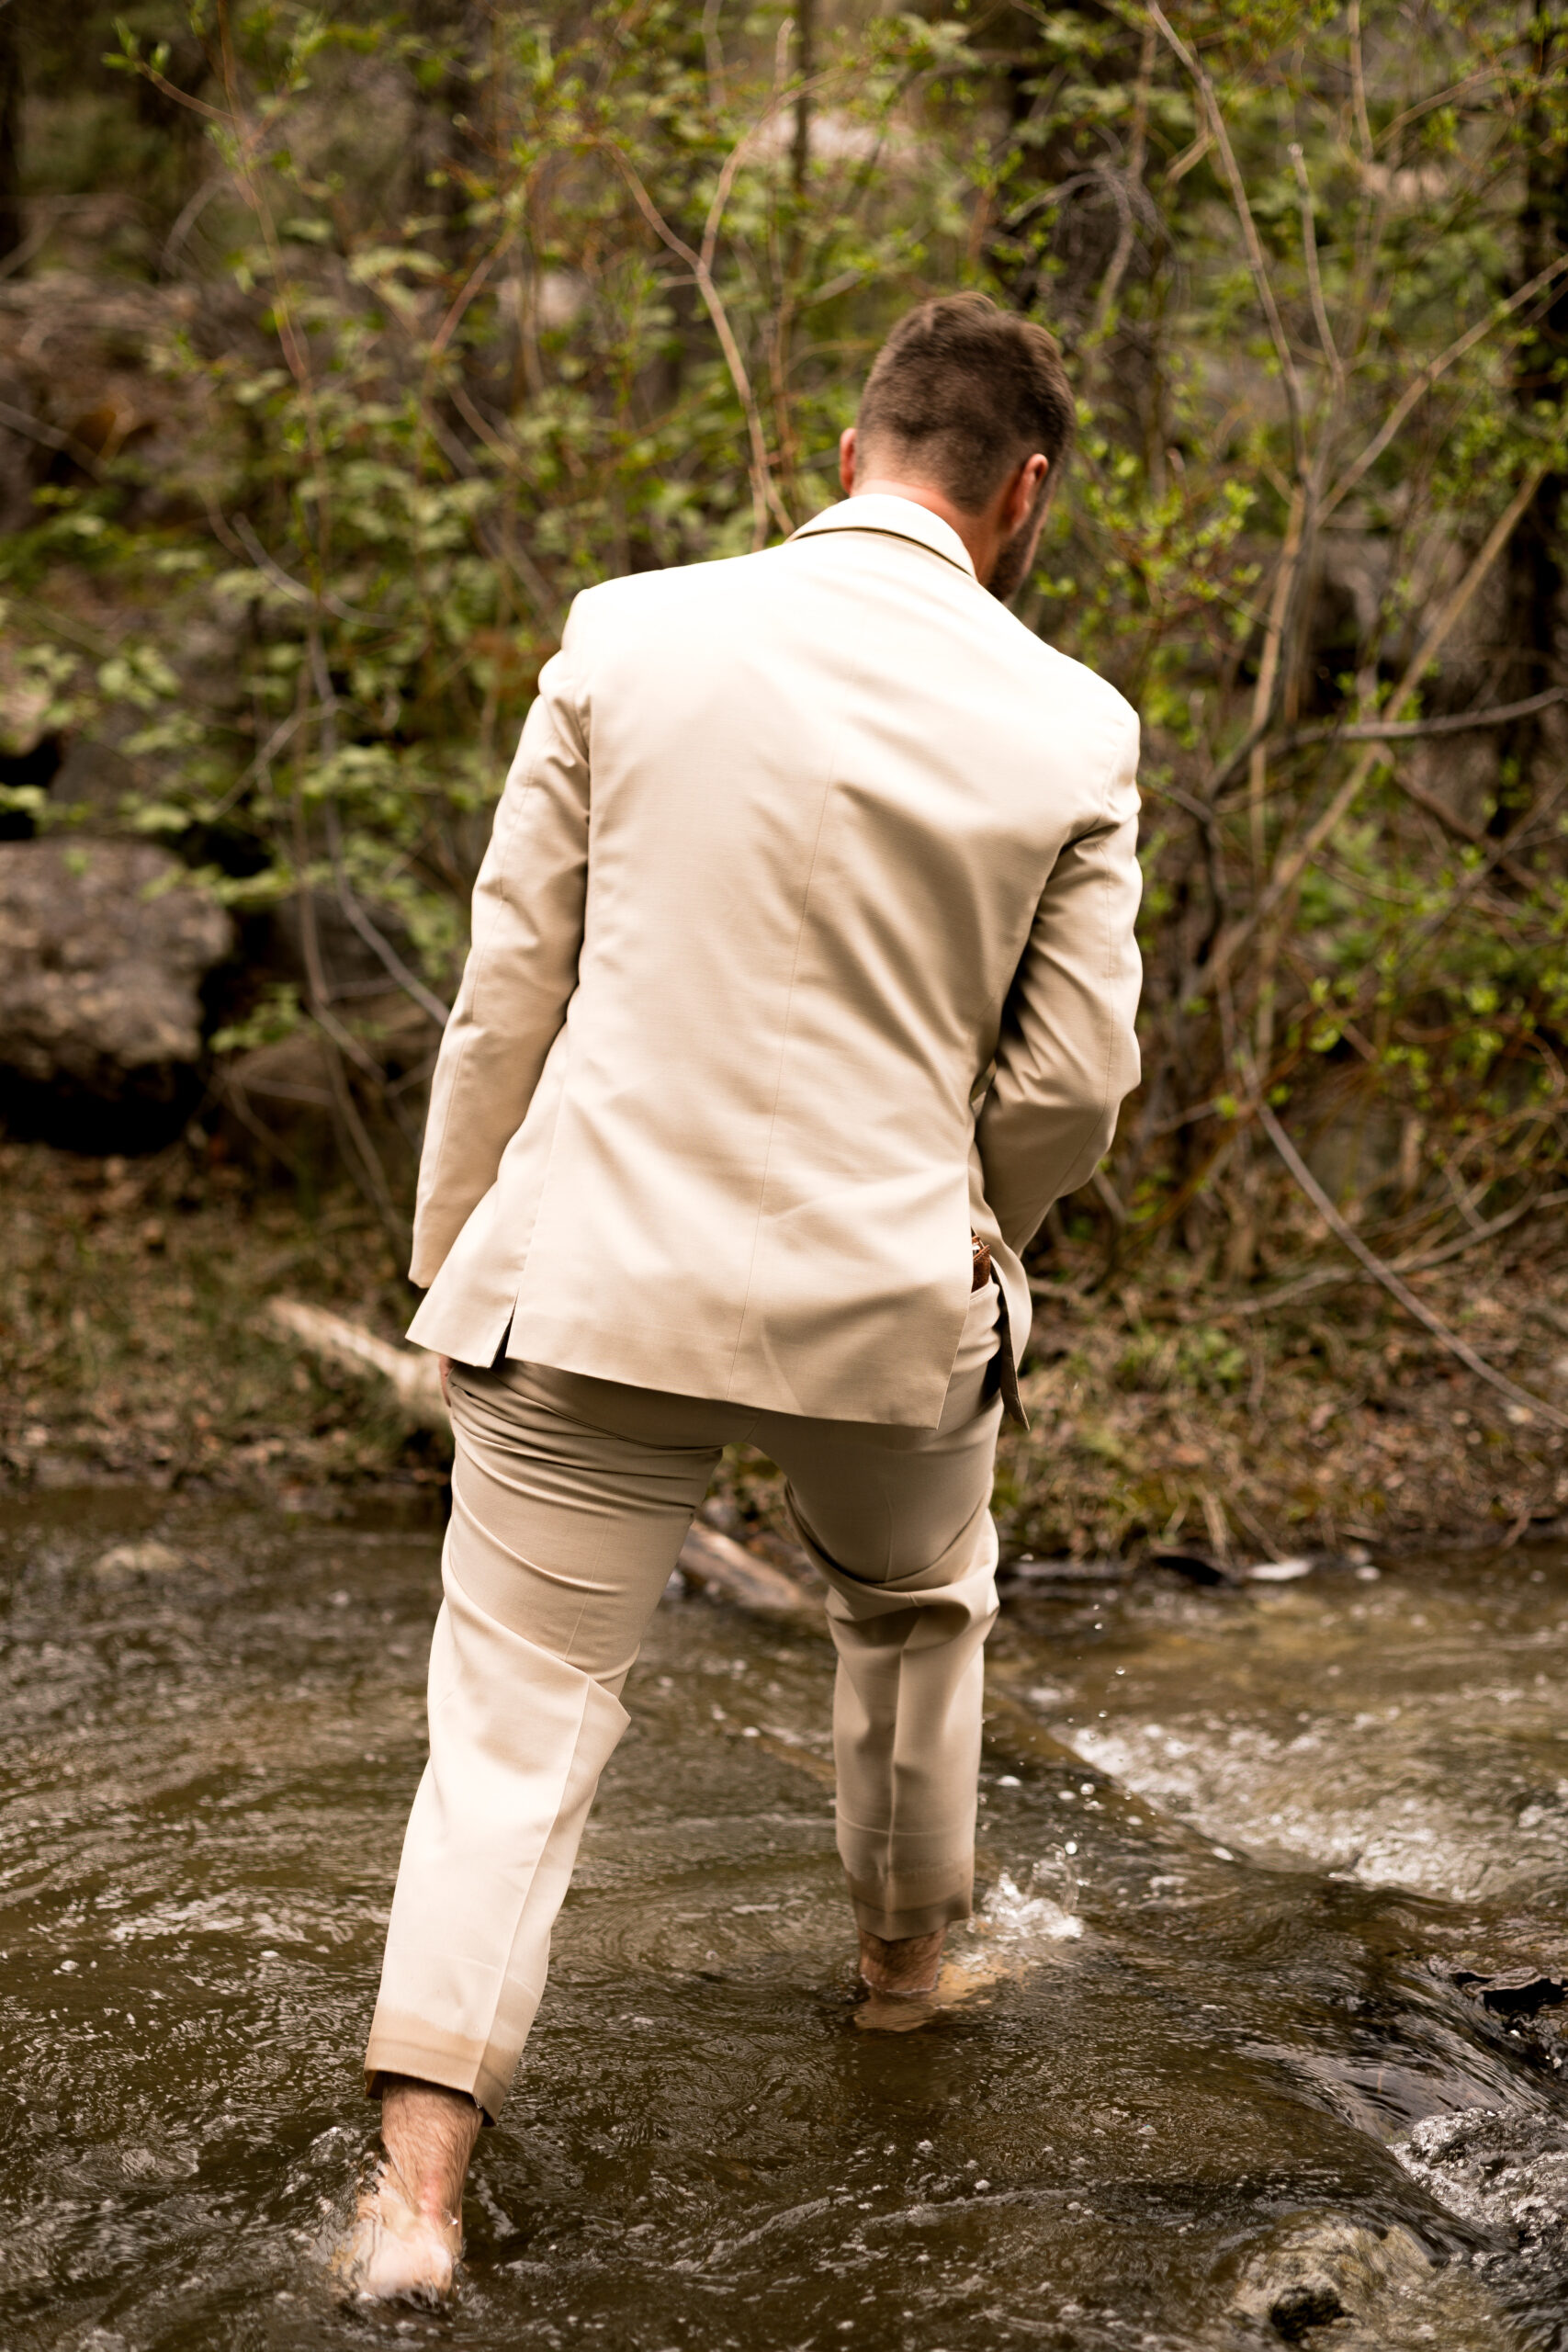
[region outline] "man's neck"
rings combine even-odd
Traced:
[[[997,534],[987,519],[976,516],[958,507],[940,488],[929,483],[873,476],[863,481],[857,478],[851,498],[873,495],[895,496],[910,501],[940,517],[953,529],[964,546],[982,584],[988,577],[999,551]]]

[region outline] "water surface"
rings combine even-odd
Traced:
[[[217,1502],[53,1492],[1,1506],[0,2343],[8,2347],[327,2347],[401,2344],[682,2347],[1038,2347],[1438,2346],[1440,2352],[1568,2345],[1568,2127],[1559,2079],[1568,2047],[1568,1559],[1521,1552],[1230,1592],[1086,1579],[1014,1592],[994,1647],[977,1923],[954,1947],[971,1997],[923,2031],[894,2039],[858,2032],[830,1810],[829,1644],[696,1599],[665,1605],[627,1692],[635,1724],[605,1776],[524,2078],[475,2165],[463,2291],[446,2314],[341,2308],[321,2262],[373,2138],[356,2075],[402,1823],[423,1758],[422,1675],[437,1588],[439,1529],[363,1510],[335,1520]]]

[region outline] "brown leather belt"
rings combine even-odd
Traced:
[[[1031,1426],[1020,1395],[1006,1295],[994,1267],[987,1244],[972,1228],[973,1293],[994,1282],[998,1295],[998,1349],[987,1370],[986,1394],[999,1388],[1005,1415],[1025,1431]]]

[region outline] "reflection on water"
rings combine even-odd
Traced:
[[[662,1609],[628,1694],[635,1723],[606,1776],[524,2080],[475,2166],[466,2283],[450,2314],[340,2309],[320,2259],[372,2137],[356,2073],[398,1842],[423,1754],[422,1676],[437,1575],[438,1532],[386,1519],[283,1519],[223,1504],[48,1494],[0,1515],[6,1642],[0,1737],[0,2345],[133,2352],[420,2343],[719,2352],[721,2347],[995,2347],[1439,2346],[1439,2352],[1568,2345],[1568,1561],[1525,1555],[1232,1591],[1080,1587],[1010,1600],[996,1643],[982,1819],[982,1907],[950,1955],[956,2005],[919,2033],[857,2033],[827,1776],[829,1646],[697,1600]]]

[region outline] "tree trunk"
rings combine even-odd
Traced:
[[[21,34],[17,0],[0,0],[0,266],[20,249],[25,234],[21,179],[21,123],[22,108]]]
[[[1517,526],[1507,549],[1500,698],[1522,699],[1564,681],[1562,609],[1564,578],[1562,541],[1568,480],[1556,471],[1546,474]],[[1527,118],[1525,192],[1519,218],[1518,283],[1524,283],[1568,252],[1568,136],[1562,119],[1562,101],[1548,87],[1568,47],[1562,28],[1548,28],[1538,64],[1541,94]],[[1561,410],[1568,397],[1568,281],[1558,279],[1530,336],[1518,347],[1513,389],[1520,408],[1532,414],[1544,402]],[[1533,799],[1539,768],[1562,740],[1561,713],[1548,709],[1508,729],[1499,746],[1504,783],[1491,827],[1501,833]]]

